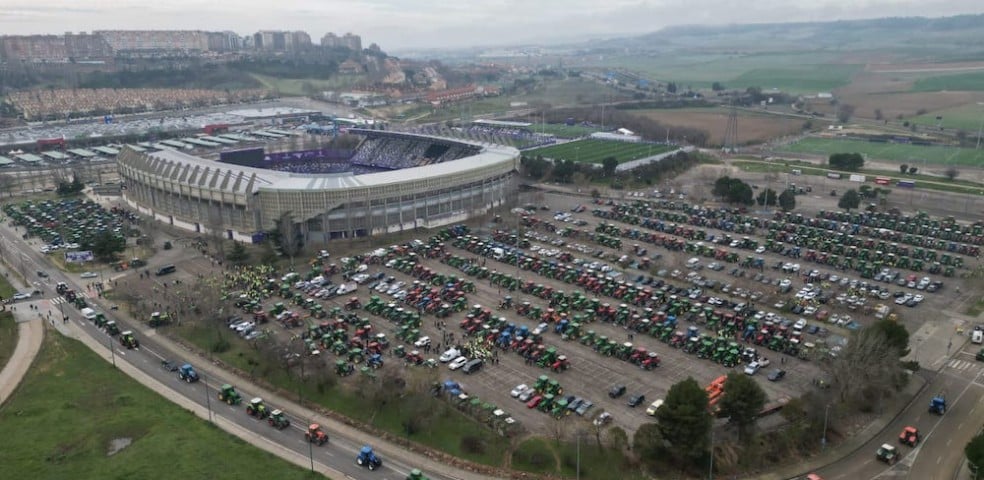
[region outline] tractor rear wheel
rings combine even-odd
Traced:
[[[368,464],[368,468],[370,471],[374,471],[377,467],[377,466],[374,462],[370,461]]]
[[[364,464],[362,457],[357,457],[357,464],[361,466]]]

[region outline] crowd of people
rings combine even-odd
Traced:
[[[232,91],[197,89],[174,89],[147,88],[143,89],[42,89],[12,92],[8,97],[9,102],[27,121],[42,120],[62,120],[72,117],[80,117],[121,113],[133,113],[255,101],[269,97],[269,92],[261,89],[239,90]]]
[[[484,125],[472,125],[462,128],[448,128],[442,125],[428,125],[414,131],[423,134],[456,138],[479,142],[513,146],[519,148],[533,148],[557,143],[555,135],[537,133],[525,128],[503,127]]]

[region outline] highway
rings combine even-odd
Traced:
[[[317,416],[302,418],[291,413],[306,410],[288,401],[242,386],[249,383],[215,367],[202,358],[190,358],[189,354],[172,351],[156,336],[154,331],[132,323],[99,299],[88,297],[87,302],[97,304],[110,320],[116,320],[122,330],[133,329],[141,344],[138,350],[127,350],[115,339],[82,318],[78,311],[54,293],[54,285],[63,281],[78,292],[86,292],[85,283],[76,275],[70,276],[51,266],[42,253],[25,241],[5,221],[0,228],[0,253],[8,263],[17,266],[43,294],[44,300],[31,299],[42,311],[52,308],[56,318],[62,309],[83,334],[113,349],[114,362],[125,362],[167,387],[157,392],[178,404],[189,401],[210,410],[218,425],[231,424],[252,435],[268,439],[290,451],[295,462],[298,455],[309,458],[316,470],[326,472],[337,479],[338,474],[350,479],[403,480],[413,468],[420,468],[430,479],[453,480],[483,478],[469,472],[455,471],[454,475],[441,475],[426,467],[439,464],[329,419]],[[270,409],[282,408],[292,423],[285,430],[278,430],[246,414],[245,406],[254,396],[262,396]],[[175,374],[162,368],[161,363],[163,359],[191,363],[203,378],[200,382],[189,384],[178,379]],[[355,463],[356,455],[360,447],[369,442],[383,461],[382,469],[371,472]],[[303,436],[308,423],[320,423],[330,435],[330,441],[322,446],[311,446]],[[224,382],[234,385],[243,398],[242,404],[233,407],[217,400],[217,390]],[[39,269],[51,274],[45,282],[40,282],[36,274]],[[441,466],[443,471],[452,471],[451,467]],[[174,393],[183,396],[180,400],[173,398]],[[107,349],[95,353],[106,355]]]

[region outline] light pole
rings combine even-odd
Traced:
[[[206,379],[204,374],[200,374],[201,378],[201,382],[202,382],[205,393],[207,409],[208,410],[209,422],[213,424],[213,416],[212,411],[210,405],[210,396]]]
[[[313,450],[313,442],[314,438],[313,437],[308,439],[309,450],[310,468],[312,472],[316,469],[314,469]],[[309,425],[313,423],[313,421],[309,419],[308,425],[309,423]]]
[[[822,449],[824,451],[827,443],[827,435],[826,437],[828,422],[829,410],[831,405],[828,403],[825,409],[824,424],[822,437],[821,441]]]
[[[714,450],[714,437],[713,422],[712,424],[710,434],[710,440],[709,463],[709,467],[708,476],[709,480],[713,480]]]
[[[116,368],[115,355],[115,351],[113,343],[113,338],[114,337],[108,336],[108,345],[111,353],[112,363],[114,368]]]

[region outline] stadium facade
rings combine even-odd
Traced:
[[[289,219],[297,225],[305,243],[321,243],[340,238],[351,238],[423,227],[430,228],[460,221],[506,203],[512,191],[512,180],[518,165],[519,151],[509,147],[413,134],[352,129],[349,133],[355,133],[377,141],[421,146],[429,152],[433,150],[467,152],[467,156],[428,163],[425,158],[422,165],[358,175],[350,172],[337,174],[301,174],[218,162],[174,150],[141,153],[126,147],[118,157],[119,172],[124,186],[123,197],[130,206],[165,223],[198,233],[221,231],[223,236],[239,241],[256,242],[263,238],[263,232],[276,230],[278,221]]]

